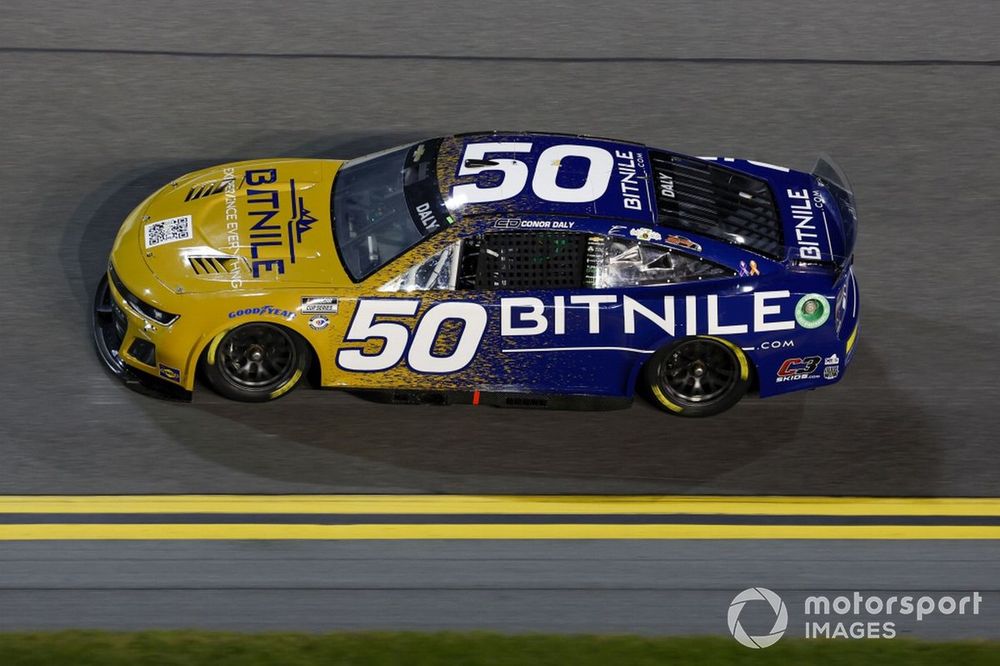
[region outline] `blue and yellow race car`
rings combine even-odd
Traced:
[[[435,138],[352,160],[272,159],[227,164],[185,175],[154,193],[128,216],[119,232],[94,303],[94,334],[100,356],[115,374],[130,383],[190,397],[199,372],[226,397],[253,402],[278,398],[310,375],[318,386],[372,391],[392,401],[576,408],[627,406],[639,390],[668,412],[692,417],[720,413],[752,390],[763,397],[837,383],[853,357],[859,330],[859,293],[852,266],[857,224],[854,197],[845,175],[826,157],[809,174],[753,160],[688,156],[629,142],[573,135],[493,132]]]

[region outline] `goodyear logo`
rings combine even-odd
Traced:
[[[231,312],[227,315],[231,319],[246,316],[276,316],[291,320],[295,318],[296,313],[292,311],[278,308],[270,305],[265,305],[257,307],[240,309]]]

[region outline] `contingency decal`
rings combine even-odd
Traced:
[[[339,302],[337,297],[313,296],[303,296],[301,299],[301,312],[304,314],[335,314],[338,312]]]
[[[840,360],[837,354],[834,354],[824,359],[824,378],[828,380],[836,379],[839,375],[840,364]]]
[[[324,315],[316,315],[309,318],[309,325],[311,329],[318,331],[326,329],[330,323],[330,319]]]
[[[819,378],[817,371],[820,367],[822,359],[820,356],[809,356],[807,357],[793,357],[785,359],[777,371],[776,376],[776,382],[783,382],[814,379]]]
[[[660,233],[648,228],[634,228],[629,231],[629,235],[641,241],[662,241],[662,236]]]
[[[173,382],[180,382],[181,378],[181,374],[179,369],[160,363],[158,366],[159,376]]]
[[[279,308],[269,305],[255,307],[238,309],[229,313],[228,316],[231,319],[247,316],[275,316],[283,318],[290,321],[296,317],[296,313],[292,311]]]
[[[145,248],[149,249],[161,245],[178,241],[189,240],[193,237],[192,215],[184,215],[150,223],[145,225]]]
[[[703,249],[701,245],[684,236],[682,236],[675,234],[668,234],[665,240],[666,243],[672,245],[700,253]]]

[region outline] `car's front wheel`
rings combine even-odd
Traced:
[[[709,336],[699,336],[680,340],[657,351],[650,359],[645,368],[645,381],[654,401],[663,409],[682,416],[699,417],[721,413],[736,404],[748,390],[750,383],[749,362],[740,348],[721,338]]]
[[[278,398],[294,388],[308,369],[310,354],[306,343],[294,332],[281,326],[263,322],[255,322],[242,325],[221,334],[210,343],[204,359],[204,373],[214,389],[224,396],[236,400],[251,402],[260,402]]]

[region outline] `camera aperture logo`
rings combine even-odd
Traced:
[[[962,596],[953,595],[870,594],[855,592],[833,596],[821,595],[808,595],[803,600],[804,639],[894,639],[898,632],[897,623],[901,621],[920,623],[934,615],[951,616],[979,615],[984,599],[978,590]],[[752,587],[739,592],[733,599],[728,610],[728,627],[731,634],[741,645],[754,649],[766,648],[778,642],[788,629],[789,616],[786,605],[780,596],[771,590],[761,587]],[[768,622],[773,612],[774,622],[769,632],[762,635],[749,635],[740,619],[748,602],[762,602],[770,606]],[[758,603],[752,605],[754,618],[760,628],[761,613],[768,607]]]
[[[788,623],[788,614],[787,609],[781,597],[771,590],[761,587],[756,587],[743,590],[735,596],[730,605],[727,616],[730,633],[740,644],[753,649],[766,648],[776,643],[785,633]],[[757,636],[749,636],[740,622],[740,616],[746,604],[753,601],[763,601],[769,604],[775,616],[774,624],[768,634]]]

